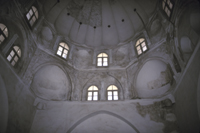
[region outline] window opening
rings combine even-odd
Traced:
[[[108,55],[105,53],[100,53],[97,57],[97,66],[101,66],[105,67],[108,66]]]
[[[172,11],[173,7],[173,4],[171,0],[163,0],[162,5],[163,9],[170,19]]]
[[[88,95],[87,100],[90,101],[97,101],[98,99],[98,88],[95,86],[90,86],[88,89]]]
[[[69,48],[67,44],[63,42],[59,43],[59,46],[57,51],[57,55],[61,56],[62,58],[66,59],[69,51]]]
[[[21,49],[17,46],[13,46],[11,49],[11,50],[8,56],[7,55],[7,59],[11,64],[13,66],[15,66],[19,60],[21,56]]]
[[[147,49],[146,43],[144,38],[140,38],[136,43],[135,48],[136,46],[137,54],[140,55],[144,52],[148,50]]]
[[[0,44],[4,42],[3,41],[8,37],[8,30],[6,26],[4,24],[0,23]]]
[[[107,89],[107,99],[110,100],[118,100],[118,88],[114,85],[110,85]]]
[[[33,5],[27,14],[26,13],[26,17],[28,20],[30,25],[33,26],[33,25],[36,21],[38,18],[38,11]]]

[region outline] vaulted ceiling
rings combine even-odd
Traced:
[[[54,25],[55,28],[58,35],[61,35],[67,38],[71,41],[81,45],[86,45],[91,47],[108,46],[115,46],[121,43],[123,43],[131,40],[137,33],[141,31],[144,27],[140,18],[134,10],[135,8],[143,20],[146,25],[154,12],[157,4],[157,0],[112,0],[62,0],[58,1],[54,0],[44,0],[40,2],[43,4],[43,10],[45,17],[50,23]]]

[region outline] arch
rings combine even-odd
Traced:
[[[108,86],[113,84],[117,86],[118,88],[119,96],[119,100],[123,100],[124,98],[124,94],[122,86],[118,79],[111,75],[112,74],[106,73],[102,73],[102,75],[95,75],[88,80],[87,81],[83,86],[83,88],[81,92],[82,94],[81,93],[81,98],[84,102],[86,99],[85,99],[87,96],[87,90],[90,86],[94,85],[98,87],[100,95],[99,96],[100,99],[98,100],[104,100],[108,99],[106,97],[106,91]],[[102,82],[104,83],[102,87]]]
[[[121,120],[127,124],[131,127],[134,129],[132,130],[134,130],[138,133],[140,133],[138,129],[130,122],[124,118],[119,115],[116,114],[108,111],[102,110],[100,111],[98,111],[90,114],[84,117],[79,120],[73,125],[68,129],[67,133],[69,133],[73,131],[77,126],[86,120],[90,118],[99,114],[107,114],[117,118]]]
[[[173,82],[173,72],[170,65],[164,61],[160,59],[148,59],[150,60],[146,60],[141,66],[136,73],[136,75],[134,78],[134,85],[137,91],[139,97],[144,98],[151,98],[160,97],[167,93],[169,90]]]
[[[0,132],[2,133],[6,132],[8,117],[8,110],[9,110],[8,106],[9,108],[8,99],[6,88],[3,80],[0,74],[0,113],[1,111],[0,116],[1,119],[0,120],[1,125],[0,123]]]
[[[39,97],[43,99],[50,100],[60,100],[58,101],[68,100],[70,99],[71,87],[71,81],[69,77],[59,66],[55,65],[46,65],[39,68],[34,75],[34,77],[31,84],[31,90]]]

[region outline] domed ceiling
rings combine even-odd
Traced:
[[[43,5],[43,10],[46,20],[53,24],[58,34],[68,38],[71,41],[80,45],[85,45],[91,47],[108,46],[115,46],[121,43],[127,42],[139,32],[143,29],[143,25],[141,20],[138,16],[134,11],[134,8],[136,8],[138,13],[139,13],[145,24],[147,24],[148,20],[152,15],[155,9],[158,0],[96,0],[52,0],[47,0],[42,2],[44,6]]]

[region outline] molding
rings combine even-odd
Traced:
[[[3,52],[4,55],[6,55],[9,50],[17,39],[19,38],[18,34],[14,34],[13,36],[6,45],[2,52]]]

